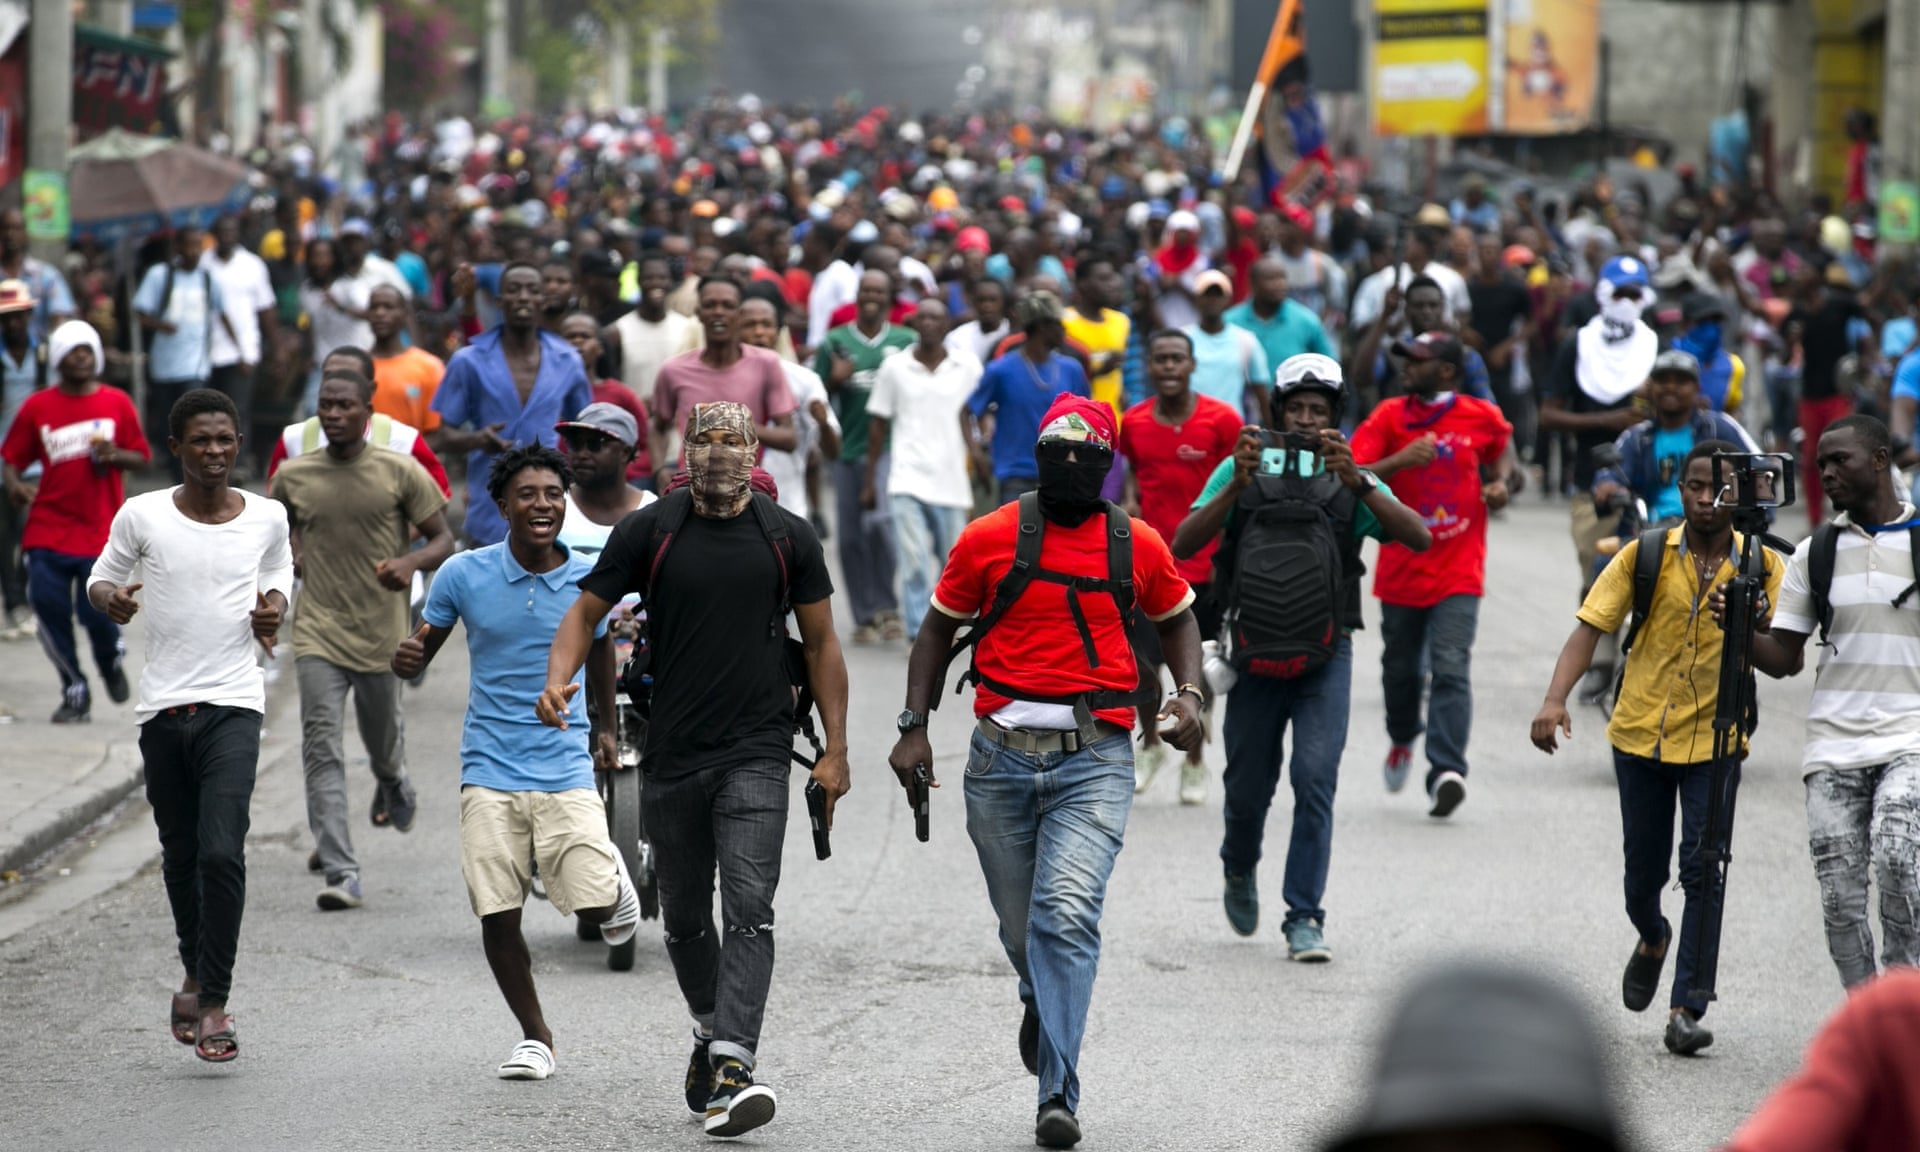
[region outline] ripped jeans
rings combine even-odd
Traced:
[[[774,965],[774,896],[780,875],[789,800],[789,762],[761,757],[664,780],[649,772],[645,787],[642,822],[654,848],[666,949],[691,1015],[702,1033],[714,1037],[708,1053],[715,1062],[730,1057],[753,1067]],[[713,897],[717,870],[725,937],[715,935]]]
[[[1868,910],[1869,869],[1880,898],[1883,966],[1920,966],[1920,752],[1912,752],[1885,764],[1861,769],[1817,771],[1805,779],[1811,853],[1820,889],[1829,953],[1849,989],[1877,975]]]

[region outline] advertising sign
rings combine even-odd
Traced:
[[[1503,0],[1503,61],[1495,62],[1505,76],[1499,131],[1519,135],[1545,135],[1580,131],[1591,124],[1596,95],[1599,53],[1599,5],[1591,0]]]
[[[1488,132],[1488,11],[1485,3],[1465,4],[1448,0],[1377,0],[1371,104],[1376,134],[1384,136],[1473,135]]]

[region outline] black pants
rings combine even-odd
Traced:
[[[238,415],[237,429],[243,437],[240,470],[243,474],[250,472],[249,463],[260,455],[249,447],[260,442],[252,423],[253,411],[254,372],[243,363],[212,367],[208,386],[228,396],[235,405]]]
[[[8,612],[29,606],[24,552],[21,546],[21,539],[29,509],[14,505],[12,501],[0,494],[0,605]],[[6,626],[7,621],[0,618],[0,627]]]
[[[162,711],[141,726],[140,742],[146,785],[163,851],[162,868],[184,970],[199,982],[202,1007],[223,1005],[228,999],[245,899],[244,843],[250,824],[250,803],[255,781],[263,718],[260,713],[234,707],[187,705]]]

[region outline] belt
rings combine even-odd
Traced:
[[[1104,720],[1095,720],[1092,739],[1083,742],[1078,730],[1040,730],[1021,728],[1003,728],[988,718],[978,720],[978,729],[987,739],[1004,747],[1030,754],[1065,753],[1077,752],[1090,744],[1115,736],[1128,736],[1131,730]]]

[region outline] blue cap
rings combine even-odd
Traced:
[[[1618,256],[1605,263],[1600,271],[1599,278],[1617,288],[1630,286],[1641,288],[1648,287],[1650,282],[1647,268],[1644,262],[1634,256]]]

